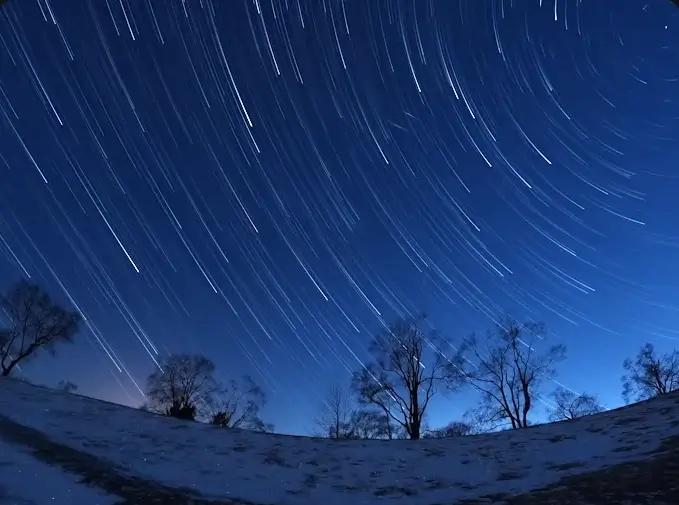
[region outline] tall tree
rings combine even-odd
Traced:
[[[544,325],[535,323],[521,323],[508,316],[489,333],[483,344],[473,336],[469,338],[467,344],[473,355],[473,363],[465,368],[468,380],[482,395],[482,403],[477,413],[479,419],[493,429],[504,425],[514,429],[527,427],[530,423],[529,415],[534,406],[534,401],[543,382],[555,375],[555,364],[565,357],[565,347],[561,345],[554,345],[541,353],[533,347],[545,340],[546,332]]]
[[[419,439],[425,414],[432,398],[443,389],[454,390],[462,384],[462,377],[455,372],[456,368],[448,365],[452,362],[461,365],[463,357],[437,333],[426,334],[421,328],[423,317],[414,318],[406,317],[390,325],[373,339],[369,349],[375,361],[367,363],[354,374],[352,385],[362,405],[371,405],[381,410],[385,416],[403,428],[410,439]],[[443,352],[450,353],[447,357]]]
[[[160,368],[148,376],[147,381],[146,394],[148,402],[148,410],[174,417],[186,419],[194,419],[200,412],[200,406],[210,402],[217,390],[217,385],[214,377],[215,365],[211,360],[202,355],[176,354],[166,357],[160,364]]]
[[[577,394],[564,388],[559,388],[552,393],[551,397],[554,407],[549,416],[550,421],[554,421],[571,420],[580,417],[599,413],[605,410],[594,396],[587,394]]]
[[[260,410],[266,403],[266,394],[253,380],[250,376],[245,375],[239,380],[232,380],[218,387],[215,392],[207,402],[208,406],[212,413],[211,423],[224,428],[238,428],[256,431],[269,432],[273,430],[272,426],[263,422],[260,416]]]
[[[57,344],[72,341],[78,331],[81,318],[79,313],[69,311],[52,300],[50,296],[41,286],[21,280],[11,288],[7,294],[0,296],[0,306],[8,322],[0,327],[0,364],[2,376],[8,376],[18,364],[38,355],[42,351],[54,353]]]
[[[314,419],[315,433],[319,436],[334,439],[339,439],[346,438],[351,430],[350,423],[352,412],[352,408],[350,394],[339,384],[332,385],[323,401],[317,414]]]
[[[623,363],[623,367],[626,373],[622,376],[623,388],[623,397],[626,402],[641,401],[679,389],[679,353],[675,350],[670,353],[658,355],[651,343],[646,343],[640,350],[634,360],[628,358]]]

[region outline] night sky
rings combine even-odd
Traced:
[[[666,352],[679,339],[679,44],[679,10],[667,0],[222,0],[104,0],[98,1],[10,0],[0,10],[0,285],[4,288],[23,276],[45,285],[61,302],[75,304],[88,320],[75,344],[22,368],[37,383],[76,382],[84,394],[134,406],[144,401],[139,389],[158,358],[169,352],[203,352],[213,357],[225,379],[249,372],[270,396],[263,416],[283,433],[304,433],[323,393],[335,381],[345,381],[364,358],[370,335],[404,311],[426,311],[432,325],[454,339],[486,329],[501,311],[546,322],[556,342],[568,344],[569,358],[560,368],[560,383],[596,394],[607,407],[620,405],[621,362],[647,340]],[[464,406],[438,402],[431,413],[432,425],[460,417]]]

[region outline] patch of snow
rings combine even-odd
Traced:
[[[84,397],[15,382],[0,388],[0,411],[18,423],[38,430],[57,442],[111,461],[132,474],[158,481],[170,486],[192,488],[209,497],[239,499],[261,504],[306,505],[310,503],[333,505],[387,501],[395,505],[422,505],[474,498],[495,493],[521,494],[552,484],[564,477],[594,471],[610,465],[645,459],[666,437],[679,434],[679,397],[673,396],[576,420],[493,434],[439,440],[341,441],[256,433],[176,420]]]
[[[120,501],[119,498],[108,495],[97,489],[91,488],[78,482],[77,477],[69,474],[56,467],[44,463],[36,459],[23,449],[0,441],[0,505],[46,505],[50,504],[67,505],[111,505]]]

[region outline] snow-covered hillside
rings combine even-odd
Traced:
[[[0,505],[80,504],[95,505],[114,505],[118,500],[114,497],[80,483],[81,477],[76,475],[69,474],[57,466],[51,466],[32,457],[29,449],[7,443],[0,439]]]
[[[4,494],[14,497],[5,503],[41,503],[84,505],[119,503],[152,503],[185,503],[188,496],[225,503],[251,503],[263,505],[334,505],[382,503],[420,505],[494,502],[546,488],[558,491],[570,477],[601,473],[600,484],[616,468],[623,469],[679,452],[679,395],[672,395],[590,417],[523,430],[445,440],[397,441],[337,441],[229,430],[157,416],[145,412],[3,378],[0,383],[0,505]],[[33,480],[55,497],[47,502],[27,495],[24,502],[19,501],[16,474],[49,476]],[[77,481],[83,479],[100,490],[89,490]],[[166,501],[149,499],[155,493],[165,493]],[[118,494],[119,499],[101,498],[103,492]],[[642,503],[665,503],[659,494],[656,501],[638,501]],[[662,487],[662,476],[654,475],[655,482]],[[70,475],[56,475],[64,467]],[[51,463],[50,473],[43,467]]]

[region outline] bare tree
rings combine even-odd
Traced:
[[[44,289],[38,285],[24,281],[20,281],[12,287],[6,295],[0,295],[0,307],[9,321],[8,325],[0,328],[0,363],[2,376],[8,376],[19,363],[37,355],[41,350],[53,353],[56,345],[63,342],[70,342],[78,331],[81,318],[77,312],[72,312],[55,303]]]
[[[63,379],[59,381],[57,385],[57,389],[61,390],[68,393],[73,393],[77,391],[78,390],[78,386],[74,383],[70,381]]]
[[[449,438],[463,436],[467,436],[473,434],[474,432],[473,426],[469,423],[462,421],[452,421],[444,427],[427,431],[423,436],[423,438]]]
[[[348,433],[351,431],[350,425],[350,421],[352,413],[351,399],[349,394],[343,387],[338,384],[334,384],[330,389],[320,408],[319,413],[314,417],[315,432],[318,436],[336,439],[347,438]]]
[[[587,394],[577,394],[565,388],[559,388],[552,393],[551,397],[554,404],[554,408],[550,414],[549,419],[553,421],[571,420],[580,417],[599,413],[605,410],[594,396]]]
[[[654,347],[651,343],[646,343],[640,350],[634,361],[627,359],[623,362],[623,367],[626,373],[622,378],[623,386],[623,397],[626,402],[641,401],[679,389],[679,354],[676,350],[670,353],[660,355],[656,354]]]
[[[373,409],[360,409],[351,411],[346,438],[361,439],[367,440],[374,439],[379,439],[388,440],[396,438],[396,431],[389,417],[379,410]]]
[[[469,382],[482,394],[482,403],[477,412],[479,420],[493,429],[506,425],[513,429],[529,427],[529,414],[534,405],[534,400],[544,380],[553,377],[555,373],[554,364],[565,357],[565,347],[561,345],[553,345],[540,354],[533,346],[543,340],[546,332],[543,324],[529,323],[520,323],[508,316],[495,329],[489,332],[484,346],[473,336],[467,341],[475,362],[468,366],[466,372]]]
[[[412,318],[408,317],[394,323],[376,336],[371,344],[369,349],[374,358],[374,362],[365,364],[354,376],[352,385],[362,405],[371,405],[381,410],[385,416],[403,428],[410,439],[419,439],[423,420],[432,397],[444,388],[454,390],[462,384],[461,376],[455,373],[456,368],[448,365],[453,361],[461,365],[461,356],[446,341],[436,334],[426,335],[420,327],[423,318]],[[452,357],[446,357],[442,352],[451,351]]]
[[[359,438],[366,439],[385,439],[389,440],[409,438],[406,433],[404,437],[404,431],[400,423],[394,421],[392,416],[385,413],[385,409],[381,408],[376,408],[374,403],[367,408],[358,409],[353,411],[350,422],[351,429],[359,433],[364,432]],[[384,398],[384,405],[388,411],[399,408],[396,400],[389,397]]]
[[[200,411],[199,407],[209,402],[218,389],[214,377],[215,364],[204,355],[175,354],[169,356],[162,361],[160,369],[151,374],[147,379],[146,395],[148,400],[148,410],[170,416],[186,419],[194,419]]]
[[[239,380],[232,380],[218,388],[208,401],[209,408],[212,412],[211,423],[224,428],[238,428],[256,431],[269,432],[273,430],[272,426],[263,422],[260,416],[260,411],[266,402],[266,396],[263,390],[255,383],[251,377],[246,375]]]

